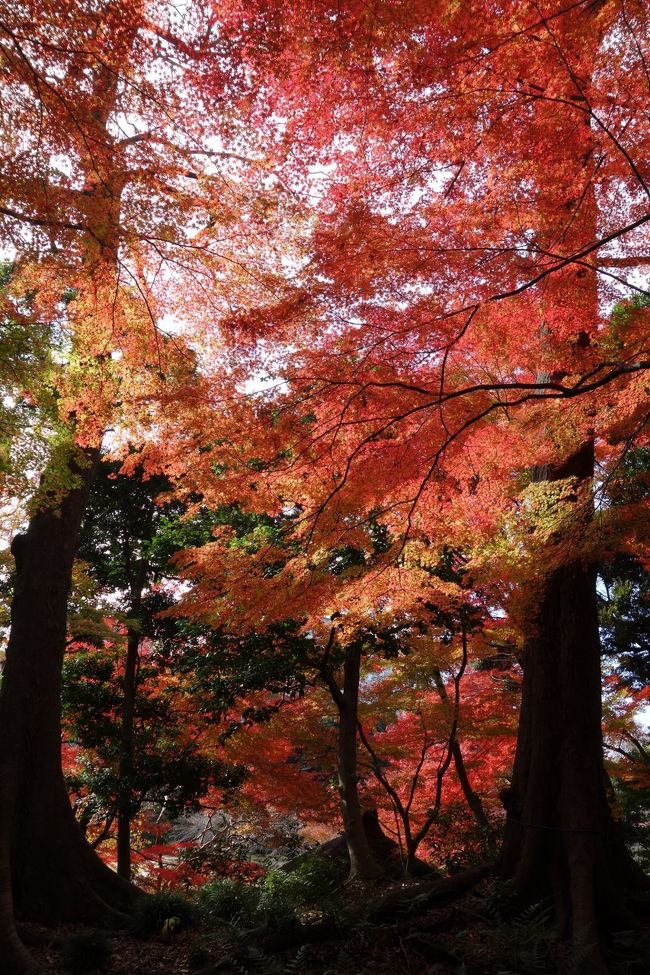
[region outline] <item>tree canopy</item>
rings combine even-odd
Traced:
[[[290,835],[316,844],[341,829],[351,879],[365,891],[389,877],[467,868],[447,889],[464,894],[491,872],[524,910],[544,902],[577,971],[602,975],[610,969],[612,937],[639,924],[646,878],[649,495],[650,13],[643,0],[392,0],[172,2],[165,0],[45,0],[38,4],[0,1],[0,470],[2,634],[7,646],[0,697],[0,947],[2,975],[25,975],[35,969],[14,920],[121,925],[148,901],[138,888],[194,887],[241,870],[254,882],[263,857]],[[287,889],[269,873],[266,894],[237,893],[269,923],[271,897]]]

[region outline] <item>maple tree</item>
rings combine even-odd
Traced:
[[[417,855],[444,867],[475,862],[493,854],[494,831],[499,829],[503,813],[498,795],[507,783],[505,770],[509,768],[513,752],[516,711],[512,706],[512,690],[506,686],[497,691],[491,679],[470,672],[463,679],[462,692],[455,703],[455,694],[460,690],[457,673],[448,692],[444,680],[440,680],[436,693],[420,689],[420,696],[403,704],[403,710],[385,728],[380,717],[370,739],[370,766],[379,786],[371,791],[382,811],[386,827],[397,831],[406,870],[410,871]],[[386,799],[382,792],[389,794],[390,806],[385,809]]]
[[[374,860],[363,824],[358,785],[358,754],[359,704],[362,657],[371,654],[390,657],[400,653],[400,637],[413,630],[416,621],[410,616],[383,612],[381,604],[363,610],[356,618],[329,606],[329,614],[324,617],[323,591],[309,617],[281,619],[249,633],[258,655],[268,654],[268,664],[260,668],[267,678],[261,686],[269,692],[271,674],[280,679],[283,697],[259,700],[254,710],[261,715],[279,708],[288,694],[289,700],[311,683],[326,686],[337,713],[337,742],[335,751],[341,814],[350,862],[350,878],[370,879],[379,875],[380,867]],[[238,595],[228,586],[224,594],[224,576],[214,577],[214,566],[227,564],[229,555],[237,562],[262,560],[262,573],[268,584],[258,583],[256,605],[265,605],[267,620],[275,582],[292,551],[290,530],[293,518],[283,514],[266,524],[258,517],[243,518],[235,511],[231,513],[234,531],[217,542],[181,554],[180,563],[188,569],[194,585],[180,601],[174,612],[229,630],[246,624],[233,612]],[[365,533],[366,550],[349,545],[328,551],[322,556],[324,583],[336,599],[337,585],[346,588],[348,573],[366,575],[375,556],[387,549],[384,533],[375,526]],[[241,690],[250,685],[250,665],[244,660],[240,666]],[[290,599],[292,614],[304,608],[299,599]],[[285,617],[287,609],[286,590],[278,609]],[[223,546],[215,558],[215,547]],[[213,598],[215,584],[219,597]]]
[[[455,542],[493,558],[513,589],[512,609],[526,633],[522,719],[501,869],[528,900],[552,893],[562,929],[590,945],[581,964],[602,970],[598,944],[599,917],[625,924],[622,887],[643,882],[615,835],[603,790],[598,629],[594,562],[605,517],[591,514],[594,444],[599,463],[616,465],[618,456],[647,437],[647,309],[630,305],[623,330],[610,323],[608,305],[643,289],[629,270],[647,263],[647,8],[640,3],[500,5],[498,18],[490,4],[342,6],[325,18],[314,4],[275,18],[262,3],[250,22],[277,58],[276,114],[286,117],[284,178],[309,208],[310,184],[297,160],[328,167],[303,228],[309,260],[294,276],[293,294],[233,320],[243,338],[253,338],[244,367],[276,372],[277,388],[260,395],[258,410],[233,409],[233,431],[247,421],[249,455],[214,441],[185,465],[182,476],[208,497],[247,490],[252,504],[272,508],[279,499],[300,509],[308,555],[279,574],[301,581],[314,607],[326,587],[313,585],[319,554],[356,533],[370,511],[397,541],[386,559],[420,560],[423,540],[447,541],[452,524]],[[258,335],[270,323],[287,336],[270,371]],[[230,581],[255,604],[254,581],[231,568]],[[316,64],[321,86],[300,87]],[[358,599],[373,600],[371,588],[358,586]],[[231,476],[215,478],[215,464]],[[377,585],[387,590],[388,571]]]
[[[398,865],[401,851],[402,869],[420,871],[423,865],[414,858],[419,847],[438,865],[467,856],[469,846],[482,850],[491,823],[498,824],[503,815],[497,793],[507,784],[506,771],[512,759],[518,695],[509,686],[496,684],[489,672],[471,671],[465,676],[460,726],[455,727],[454,765],[446,763],[453,709],[432,686],[431,642],[409,650],[410,639],[404,634],[403,657],[385,659],[365,653],[361,659],[357,726],[359,737],[355,761],[358,802],[362,810],[377,810],[382,829],[395,840]],[[255,806],[274,809],[277,813],[298,813],[308,836],[317,836],[323,828],[336,829],[341,815],[336,797],[350,794],[339,785],[341,766],[338,743],[340,714],[331,692],[318,680],[303,696],[279,709],[267,722],[241,731],[227,743],[227,753],[253,770],[240,791]],[[337,673],[343,669],[340,658],[330,675],[342,697],[344,682]],[[423,831],[416,844],[404,838],[403,822],[414,838]],[[354,837],[345,836],[352,849],[351,861],[358,857]],[[389,866],[375,848],[382,870]],[[356,650],[354,645],[345,649],[347,658]],[[358,861],[353,868],[357,876],[362,875]],[[470,823],[467,819],[467,806],[474,812]],[[343,809],[343,826],[351,812]]]
[[[40,917],[116,917],[132,901],[133,891],[114,877],[86,845],[73,819],[60,767],[60,673],[66,634],[66,604],[77,537],[105,428],[115,421],[139,431],[150,422],[148,402],[165,386],[190,378],[195,360],[183,341],[160,324],[177,309],[179,272],[184,281],[183,298],[193,291],[205,295],[206,281],[214,281],[212,308],[218,309],[230,268],[242,282],[241,262],[230,258],[232,241],[223,229],[246,210],[245,195],[226,172],[228,153],[211,147],[209,140],[225,134],[228,114],[237,97],[236,64],[227,100],[212,86],[209,97],[222,109],[214,119],[203,111],[197,50],[207,47],[217,59],[221,40],[212,37],[209,14],[196,3],[179,12],[171,5],[87,0],[84,4],[40,3],[36,19],[31,3],[1,5],[3,115],[2,240],[16,257],[3,301],[24,332],[46,321],[63,349],[45,384],[54,407],[56,437],[50,437],[41,487],[31,499],[29,529],[12,540],[16,569],[10,635],[0,706],[2,731],[0,829],[2,906],[1,937],[5,967],[11,972],[31,969],[31,962],[16,937],[12,917],[12,898],[23,914]],[[228,51],[222,50],[222,95],[228,84]]]
[[[197,584],[181,611],[213,627],[269,628],[290,616],[324,632],[338,612],[352,634],[379,612],[415,619],[432,593],[431,569],[448,544],[465,553],[475,585],[488,588],[520,636],[523,683],[521,718],[499,870],[528,902],[551,895],[560,930],[587,946],[579,955],[585,971],[602,972],[601,929],[631,923],[623,889],[643,884],[611,815],[603,772],[596,562],[625,553],[646,566],[647,497],[594,509],[595,465],[609,477],[633,447],[647,444],[648,305],[629,296],[643,292],[638,270],[648,263],[648,8],[641,0],[433,3],[415,2],[190,5],[180,24],[166,3],[89,2],[79,5],[45,3],[33,30],[30,5],[1,5],[7,132],[0,204],[4,238],[21,255],[3,288],[3,313],[21,336],[32,323],[50,321],[62,336],[67,369],[47,373],[60,431],[27,532],[13,541],[17,567],[11,637],[1,699],[0,930],[12,973],[29,967],[11,922],[10,856],[19,906],[30,915],[110,913],[127,905],[133,893],[102,870],[75,838],[60,771],[58,698],[68,590],[76,541],[103,432],[113,422],[125,470],[164,471],[185,502],[215,510],[235,502],[260,517],[255,544],[224,544],[234,532],[216,524],[214,541],[187,552],[179,564]],[[163,314],[182,316],[192,336],[160,335]],[[34,878],[47,847],[52,867],[47,884]],[[38,715],[24,703],[32,681],[44,706]],[[55,857],[42,823],[60,823]],[[368,526],[378,526],[389,542],[376,553]],[[448,610],[454,594],[439,581],[435,598]],[[226,334],[238,350],[226,366],[221,346]],[[26,378],[40,401],[42,371]],[[136,460],[128,444],[147,440]],[[44,745],[38,752],[23,743],[30,736]],[[30,814],[15,820],[18,801]]]
[[[395,729],[398,743],[404,734],[407,741],[415,739],[419,754],[417,762],[412,762],[405,781],[397,789],[381,756],[382,750],[372,735],[366,734],[362,723],[359,727],[360,737],[369,756],[373,774],[390,798],[404,845],[403,857],[405,873],[411,872],[418,849],[442,815],[444,782],[453,760],[458,780],[479,827],[489,833],[490,827],[480,796],[473,790],[469,780],[460,742],[461,702],[461,685],[469,663],[469,642],[472,631],[479,628],[479,618],[474,608],[465,603],[453,611],[438,611],[435,606],[426,606],[433,617],[432,622],[439,630],[438,639],[443,647],[452,645],[456,636],[460,644],[460,657],[456,670],[447,662],[443,669],[450,672],[450,690],[443,678],[440,662],[431,662],[431,680],[435,684],[438,709],[431,709],[433,694],[418,699],[396,716]],[[422,778],[430,780],[430,799],[423,814],[420,807],[420,825],[414,826],[414,804],[422,807],[422,799],[418,793]],[[444,730],[433,730],[440,719],[440,711],[446,720]],[[408,670],[398,676],[409,687]],[[399,748],[408,755],[409,749],[404,740]],[[447,573],[458,578],[462,578],[458,573]]]
[[[398,825],[404,870],[408,876],[415,867],[417,850],[441,815],[444,781],[452,760],[467,801],[482,829],[490,829],[480,798],[471,788],[459,741],[460,687],[468,662],[468,635],[477,624],[476,610],[468,605],[442,610],[428,602],[425,617],[399,616],[382,623],[381,614],[347,638],[343,658],[336,664],[330,657],[337,629],[333,627],[318,669],[319,676],[327,687],[338,712],[338,735],[337,762],[344,827],[349,850],[352,876],[372,877],[377,872],[364,847],[355,836],[354,829],[362,826],[356,782],[358,775],[357,738],[366,753],[372,774],[386,794]],[[423,688],[409,680],[409,668],[396,662],[383,664],[389,674],[375,678],[370,688],[361,688],[361,654],[379,653],[389,660],[402,652],[411,654],[420,641],[435,659],[416,663],[414,672],[424,671],[424,688],[436,686],[436,699],[444,705],[437,711],[447,720],[441,743],[429,726],[431,699],[421,696]],[[389,689],[389,711],[380,709],[374,720],[383,726],[392,714],[402,773],[407,781],[396,788],[372,729],[368,727],[366,708],[359,705],[378,685]],[[451,714],[447,715],[448,691],[430,643],[432,630],[441,645],[452,644],[456,629],[460,635],[461,654],[457,672],[446,660],[444,669],[452,672],[452,695]],[[461,584],[463,572],[453,568],[451,553],[444,553],[440,566],[431,575],[440,575],[448,582]],[[414,829],[413,812],[414,799],[422,808],[421,780],[431,779],[429,799],[418,827]],[[405,693],[403,698],[395,690],[401,684]],[[342,669],[342,680],[337,680],[336,669]],[[434,774],[432,758],[438,759]]]
[[[416,865],[416,851],[441,815],[443,782],[452,760],[465,798],[483,831],[491,831],[479,796],[472,790],[458,737],[461,681],[468,664],[468,634],[477,628],[485,595],[470,594],[476,603],[463,603],[464,561],[448,549],[426,572],[400,568],[402,577],[416,576],[428,601],[395,610],[386,600],[368,604],[367,591],[362,605],[350,612],[350,590],[371,580],[375,561],[390,548],[390,540],[377,524],[371,524],[356,537],[365,547],[347,545],[322,553],[319,585],[313,575],[307,604],[298,581],[289,594],[282,570],[293,549],[291,530],[296,518],[285,513],[271,520],[225,508],[220,523],[234,530],[179,555],[191,585],[172,612],[231,630],[230,666],[239,676],[241,694],[255,669],[266,679],[258,686],[272,696],[256,695],[252,712],[271,719],[271,729],[279,727],[273,713],[292,703],[277,732],[258,730],[245,752],[257,782],[251,792],[279,806],[311,786],[297,784],[305,761],[314,764],[304,739],[318,739],[319,697],[310,693],[307,707],[295,708],[295,695],[319,684],[328,691],[337,718],[324,720],[337,741],[310,747],[334,755],[342,821],[349,854],[350,877],[369,879],[379,874],[364,827],[358,781],[362,767],[357,750],[367,751],[370,769],[385,792],[380,807],[388,799],[402,824],[405,845],[404,866],[408,874]],[[256,578],[253,619],[262,608],[268,620],[276,600],[279,613],[310,607],[310,615],[301,621],[280,620],[261,631],[258,624],[243,643],[236,635],[245,623],[238,606],[242,587],[233,588],[231,571],[240,580],[242,559],[253,566],[261,558],[262,578]],[[381,724],[395,723],[391,753],[402,750],[398,789],[389,780],[374,746],[375,723]],[[423,745],[409,726],[409,712],[430,713],[432,698],[438,703],[436,722],[439,735],[429,734],[425,723]],[[446,652],[439,660],[433,648],[453,643],[457,631],[463,649],[456,674]],[[368,713],[366,701],[375,686],[386,688],[386,696]],[[398,665],[399,654],[411,654],[418,648],[412,667]],[[260,792],[260,761],[267,763],[268,786]],[[441,667],[452,676],[452,712]],[[323,810],[331,808],[320,788],[311,782]],[[208,684],[212,653],[206,653],[203,682]],[[413,829],[412,807],[417,792],[419,825]],[[434,781],[423,799],[422,786],[430,773]],[[239,735],[229,752],[234,756],[243,748]],[[222,671],[226,658],[218,654],[212,666]],[[441,607],[433,603],[436,581],[440,586]],[[311,715],[317,726],[307,733],[304,719]],[[319,774],[324,781],[330,777],[327,761]],[[253,651],[258,659],[253,669],[246,655]],[[433,754],[440,759],[436,773],[431,773]],[[282,587],[282,597],[277,599],[277,579]],[[304,762],[295,757],[305,752]]]

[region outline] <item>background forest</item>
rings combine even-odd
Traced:
[[[0,0],[0,667],[0,975],[46,972],[369,972],[614,974],[647,972],[650,844],[650,547],[650,126],[650,12],[643,0],[305,0],[203,0]]]

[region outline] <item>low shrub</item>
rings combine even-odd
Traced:
[[[242,881],[229,878],[224,878],[206,885],[200,892],[198,899],[198,906],[201,917],[205,923],[210,924],[218,921],[235,922],[243,926],[253,924],[257,913],[260,897],[259,889]]]
[[[290,920],[307,911],[315,911],[325,914],[336,914],[340,907],[339,892],[343,878],[338,864],[319,858],[305,858],[289,871],[283,870],[270,870],[262,884],[259,909],[272,923]]]
[[[149,937],[157,935],[170,936],[173,932],[191,925],[195,920],[196,912],[193,904],[181,895],[171,892],[162,892],[140,898],[136,901],[130,917],[130,928],[132,933],[141,937]]]

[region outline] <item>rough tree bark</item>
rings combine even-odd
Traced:
[[[551,897],[561,934],[572,938],[578,947],[575,969],[593,975],[607,971],[601,948],[601,934],[617,926],[629,928],[634,922],[625,904],[625,887],[644,885],[645,879],[625,847],[608,806],[602,749],[600,648],[596,592],[596,569],[581,553],[581,543],[593,516],[594,443],[582,436],[554,467],[533,472],[539,482],[572,478],[574,493],[562,501],[561,526],[554,544],[570,553],[549,571],[531,609],[530,633],[524,647],[522,705],[512,786],[503,797],[508,817],[499,866],[501,875],[511,880],[517,893],[528,903]],[[585,243],[597,239],[599,223],[595,183],[598,166],[592,113],[587,112],[578,132],[571,116],[567,124],[572,127],[573,168],[583,185],[581,201],[568,227]],[[565,68],[567,90],[588,102],[594,67],[588,58],[573,66],[564,54],[564,34],[577,30],[589,38],[594,54],[603,40],[600,4],[589,4],[574,18],[566,18],[552,36]],[[576,274],[571,301],[575,303],[576,322],[581,324],[580,338],[588,347],[597,332],[599,318],[597,278],[594,274]],[[543,336],[551,355],[558,340],[543,324]],[[566,230],[557,239],[563,243]]]
[[[516,892],[527,904],[551,897],[562,935],[569,935],[582,946],[579,953],[584,972],[606,971],[599,948],[599,933],[604,927],[630,926],[631,919],[624,902],[624,887],[644,883],[644,878],[621,841],[607,801],[602,748],[600,650],[597,612],[595,567],[575,559],[553,570],[545,581],[532,622],[534,629],[525,645],[523,663],[524,675],[520,722],[512,786],[502,795],[508,818],[498,871],[513,881]],[[576,488],[573,504],[582,509],[571,523],[576,534],[589,516],[591,479],[593,475],[593,442],[588,442],[563,465],[548,472],[545,479],[575,478]]]
[[[77,537],[95,467],[97,451],[86,451],[81,464],[70,464],[78,484],[64,496],[59,508],[39,510],[31,519],[26,533],[15,538],[11,548],[17,564],[10,636],[0,698],[0,890],[4,956],[0,970],[5,975],[31,970],[28,956],[18,943],[11,918],[12,904],[18,916],[53,923],[62,920],[114,921],[129,907],[134,890],[107,868],[87,843],[72,811],[61,768],[60,684],[66,636],[67,602]]]
[[[43,510],[32,516],[27,533],[15,537],[12,548],[16,561],[16,580],[12,611],[12,623],[0,703],[0,738],[10,746],[3,749],[3,757],[9,761],[9,780],[15,783],[11,824],[11,869],[16,910],[24,916],[50,922],[66,919],[110,919],[115,909],[127,909],[132,893],[103,863],[87,843],[72,811],[61,768],[61,709],[60,705],[61,671],[67,631],[67,601],[78,534],[96,463],[97,451],[86,452],[84,467],[73,466],[74,473],[81,483],[66,495],[59,510]]]

